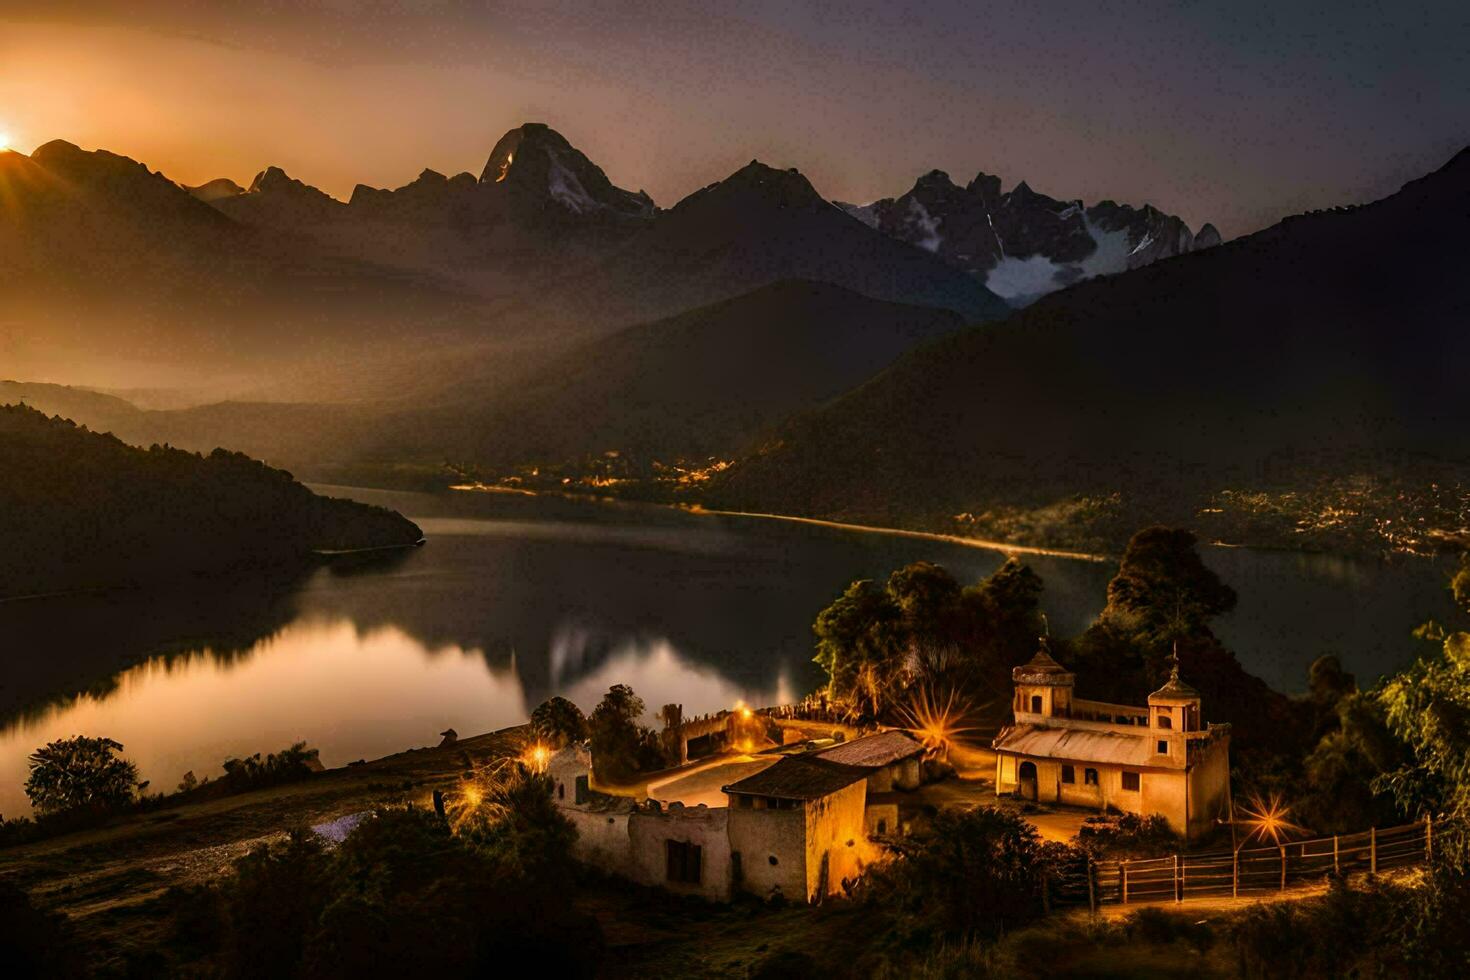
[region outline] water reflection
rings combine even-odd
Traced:
[[[26,754],[49,739],[75,734],[105,735],[121,741],[157,788],[171,788],[184,771],[215,772],[226,755],[272,750],[306,738],[330,765],[431,743],[446,725],[467,733],[519,722],[545,697],[563,693],[589,710],[612,683],[630,683],[651,709],[676,701],[692,714],[746,701],[782,701],[811,689],[821,678],[811,661],[811,620],[852,578],[877,577],[918,558],[944,563],[963,582],[979,581],[1005,560],[1001,553],[939,542],[757,520],[693,515],[665,509],[541,498],[352,491],[356,498],[397,508],[426,528],[429,545],[391,558],[182,588],[0,604],[0,719],[0,814],[20,810]],[[1441,569],[1429,563],[1388,564],[1213,548],[1205,560],[1241,593],[1239,608],[1217,626],[1248,669],[1282,690],[1301,690],[1307,664],[1321,652],[1336,651],[1363,681],[1400,667],[1412,653],[1408,629],[1449,609]],[[1044,605],[1057,634],[1078,634],[1101,608],[1113,565],[1031,555],[1025,560],[1045,581]]]
[[[227,756],[274,750],[301,739],[321,748],[323,760],[330,766],[436,741],[435,734],[450,725],[468,733],[516,723],[527,715],[520,685],[513,672],[488,671],[479,652],[451,646],[431,651],[399,629],[385,628],[363,633],[346,621],[305,619],[258,643],[247,658],[222,657],[210,649],[172,658],[153,660],[121,673],[107,694],[84,696],[34,715],[0,732],[0,812],[15,813],[26,808],[22,791],[27,753],[50,740],[81,734],[104,735],[119,740],[155,789],[172,789],[185,771],[216,775]]]

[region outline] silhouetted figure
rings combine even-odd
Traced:
[[[442,740],[438,747],[444,747],[454,745],[457,741],[457,733],[452,727],[441,732]]]

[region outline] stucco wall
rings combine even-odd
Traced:
[[[735,887],[765,899],[777,890],[790,901],[802,901],[805,896],[806,878],[804,841],[805,815],[803,810],[734,809],[728,811],[728,831],[731,853],[740,853],[741,879]],[[777,864],[769,863],[773,856]]]
[[[726,808],[691,807],[686,808],[674,806],[657,812],[642,808],[629,817],[627,831],[631,858],[629,876],[639,882],[664,888],[675,893],[697,895],[714,900],[727,901],[731,894],[731,848],[728,833],[728,818],[730,811]],[[701,875],[699,883],[673,882],[667,879],[667,842],[671,840],[697,845],[701,848]]]
[[[803,811],[807,841],[806,852],[806,897],[810,901],[822,893],[822,870],[823,856],[827,859],[826,894],[841,894],[843,879],[856,879],[870,858],[864,830],[866,793],[866,782],[857,782],[821,799],[809,801]]]
[[[1194,835],[1205,833],[1215,826],[1215,820],[1228,811],[1229,779],[1228,740],[1221,739],[1210,743],[1190,772],[1190,793],[1189,834]]]
[[[628,827],[630,814],[627,810],[612,812],[581,809],[562,806],[561,811],[572,823],[577,831],[577,839],[573,846],[573,855],[582,862],[616,874],[627,874],[631,864]]]

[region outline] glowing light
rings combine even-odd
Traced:
[[[1268,839],[1274,844],[1279,844],[1283,838],[1287,838],[1294,834],[1305,834],[1307,829],[1288,820],[1290,808],[1283,803],[1279,795],[1273,794],[1268,801],[1254,793],[1245,807],[1244,817],[1237,820],[1238,824],[1250,829],[1246,841],[1254,837],[1264,842]]]
[[[546,772],[551,754],[550,748],[543,744],[538,743],[529,747],[523,754],[522,761],[533,773],[542,774]]]
[[[915,691],[909,703],[899,708],[900,714],[927,748],[944,758],[952,749],[968,740],[969,733],[976,731],[975,727],[963,724],[964,720],[974,712],[974,705],[953,689],[943,697],[925,686]]]
[[[505,180],[513,160],[513,153],[507,155],[506,159],[500,167],[499,172],[495,179],[497,183]]]
[[[8,133],[0,129],[0,152],[10,148],[11,139]]]

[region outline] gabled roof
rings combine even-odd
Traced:
[[[891,730],[854,739],[814,753],[818,758],[837,763],[868,768],[879,768],[922,753],[925,747],[907,733],[899,730]]]
[[[723,787],[723,792],[798,800],[815,800],[829,795],[867,778],[870,769],[830,761],[809,754],[783,757],[775,764],[757,773]]]
[[[1087,762],[1147,766],[1155,758],[1151,741],[1148,736],[1091,730],[1019,725],[1002,731],[993,744],[993,749],[1019,755]]]

